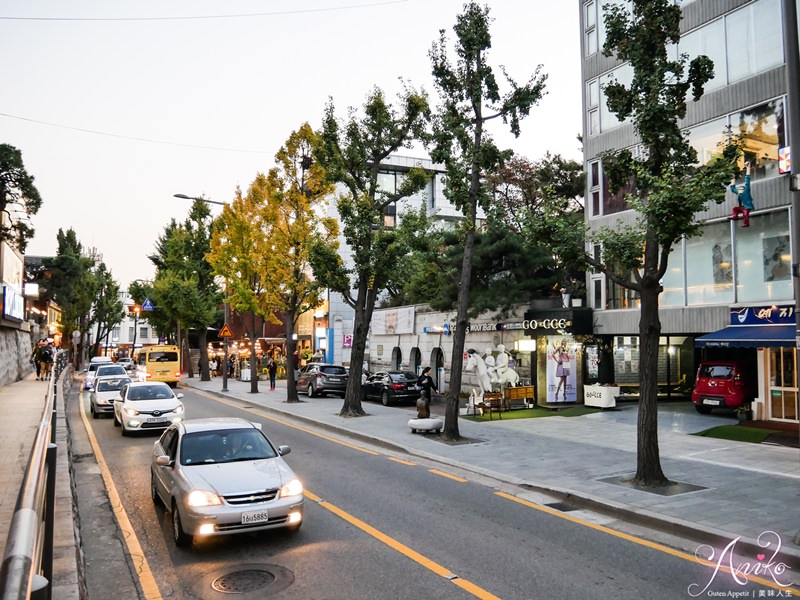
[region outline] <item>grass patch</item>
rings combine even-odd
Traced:
[[[693,435],[753,443],[761,443],[772,434],[779,433],[779,431],[765,428],[756,428],[739,425],[722,425],[693,434]]]
[[[500,413],[493,411],[491,417],[491,421],[500,420],[523,419],[557,416],[566,417],[572,417],[601,412],[603,409],[581,406],[574,406],[569,408],[557,409],[536,408],[524,409],[517,409]],[[461,418],[468,420],[479,422],[490,420],[488,412],[481,415],[462,415]]]

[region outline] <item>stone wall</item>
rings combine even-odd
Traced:
[[[30,362],[33,344],[32,339],[38,339],[38,328],[34,328],[31,332],[23,331],[11,328],[0,327],[0,387],[19,381],[35,369]]]

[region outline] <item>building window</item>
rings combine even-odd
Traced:
[[[134,338],[135,332],[135,328],[133,327],[129,327],[128,338],[128,340],[132,341]]]
[[[396,227],[397,222],[396,221],[396,203],[391,203],[384,208],[383,217],[383,223],[384,227],[388,228],[392,228]]]
[[[117,342],[119,341],[120,333],[120,327],[115,327],[112,329],[111,336],[112,342]]]
[[[590,56],[598,51],[597,4],[595,0],[584,5],[585,55]]]
[[[779,0],[759,0],[725,16],[725,23],[727,46],[727,64],[728,82],[731,83],[762,72],[780,65],[784,62],[782,24]]]
[[[736,302],[752,302],[788,300],[793,298],[793,284],[791,274],[791,258],[789,222],[788,210],[777,211],[751,217],[750,228],[735,227],[736,277]]]
[[[149,328],[145,326],[139,328],[139,337],[143,340],[148,338],[149,336]]]

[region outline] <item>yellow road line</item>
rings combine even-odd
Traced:
[[[408,558],[436,574],[447,579],[452,583],[478,598],[485,600],[500,600],[498,597],[478,586],[454,574],[443,566],[428,558],[377,529],[305,489],[305,496],[327,510]]]
[[[145,600],[163,600],[159,589],[137,537],[125,511],[109,470],[86,413],[86,406],[80,393],[81,408],[80,413],[83,421],[105,485],[111,506],[137,574]]]
[[[667,546],[612,529],[608,527],[581,519],[553,508],[541,505],[525,500],[504,492],[494,492],[497,496],[560,518],[613,536],[640,545],[662,552],[687,561],[709,567],[716,567],[716,564],[699,558],[689,553],[671,548]],[[765,579],[749,574],[748,579],[776,589],[787,591],[792,591],[795,595],[800,594],[800,589],[780,586],[774,581]],[[720,564],[720,569],[730,574],[733,570]]]
[[[390,456],[386,457],[392,461],[405,465],[410,466],[416,466],[416,463],[402,459]]]
[[[468,480],[436,469],[429,469],[429,472],[461,483],[468,483]]]

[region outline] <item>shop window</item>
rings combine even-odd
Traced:
[[[685,241],[685,262],[692,267],[686,270],[686,296],[688,305],[730,304],[734,302],[733,258],[730,221],[725,221],[708,224],[703,228],[703,235],[691,238]]]
[[[752,164],[751,180],[755,180],[778,176],[778,149],[785,146],[784,104],[782,99],[778,99],[742,111],[731,116],[731,126],[733,134],[738,136],[742,141],[743,161]]]
[[[791,258],[789,214],[787,209],[751,217],[749,228],[735,227],[736,261],[736,301],[741,302],[755,302],[787,300],[793,300],[793,284],[791,274],[792,256]]]

